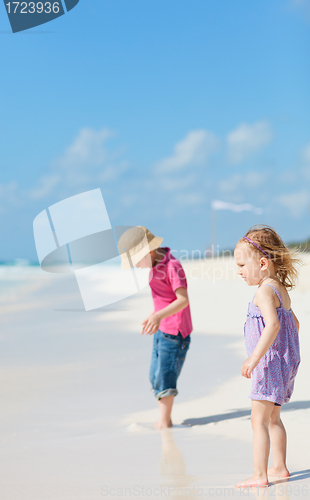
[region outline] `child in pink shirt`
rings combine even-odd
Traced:
[[[159,247],[163,239],[155,236],[143,226],[127,230],[121,237],[118,244],[120,252],[128,252],[122,255],[122,268],[131,267],[151,268],[149,282],[153,296],[154,310],[142,323],[142,334],[150,335],[154,334],[150,373],[150,380],[153,392],[158,401],[160,416],[159,422],[155,425],[159,429],[172,427],[171,414],[174,398],[178,393],[176,385],[190,344],[190,334],[192,330],[192,324],[187,289],[187,283],[184,271],[179,261],[172,255],[168,247]]]

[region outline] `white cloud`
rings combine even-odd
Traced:
[[[13,181],[7,184],[0,184],[0,200],[2,200],[5,198],[10,198],[15,195],[17,188],[17,183]]]
[[[48,196],[53,190],[57,184],[59,184],[61,178],[60,175],[47,175],[40,178],[37,186],[28,192],[30,198],[36,200],[42,199]]]
[[[272,141],[273,137],[273,133],[270,124],[266,121],[262,121],[251,124],[241,124],[234,130],[227,135],[227,147],[228,159],[230,162],[235,164],[240,163],[250,156],[257,152]]]
[[[282,195],[275,200],[280,203],[280,204],[287,208],[292,216],[297,218],[302,215],[302,214],[310,205],[310,193],[306,189],[302,189],[302,190],[288,194]]]
[[[62,156],[55,160],[54,164],[59,167],[66,169],[76,169],[86,167],[91,167],[103,165],[108,158],[108,153],[105,146],[107,141],[112,135],[111,131],[106,128],[104,128],[98,131],[88,128],[82,128],[79,133],[70,146],[68,146]]]
[[[278,175],[278,180],[285,184],[291,185],[292,187],[293,182],[295,184],[303,184],[304,180],[309,181],[310,179],[310,142],[304,146],[304,147],[300,149],[298,157],[298,162],[294,165],[291,166],[291,168],[284,171]]]
[[[255,171],[249,171],[243,174],[237,174],[239,173],[234,174],[228,178],[224,179],[219,182],[219,188],[221,192],[231,192],[239,190],[243,188],[251,189],[255,189],[263,184],[267,180],[268,174]]]
[[[112,152],[107,148],[106,143],[113,135],[111,131],[105,128],[98,131],[88,128],[83,128],[79,132],[71,144],[67,147],[62,155],[51,162],[51,168],[50,173],[40,177],[36,186],[29,190],[27,194],[31,199],[36,200],[42,199],[48,197],[61,183],[62,189],[62,196],[69,194],[78,187],[87,189],[93,182],[107,183],[116,179],[127,168],[128,164],[124,160],[118,159],[120,151]]]
[[[305,15],[305,20],[309,21],[310,19],[310,0],[290,0],[289,5],[291,7],[295,9],[300,11],[301,13]]]
[[[120,161],[120,162],[114,165],[109,165],[105,166],[103,170],[98,174],[98,181],[103,182],[109,182],[114,180],[123,172],[128,168],[128,162],[126,161]]]
[[[263,213],[263,210],[260,208],[248,203],[237,204],[225,201],[219,200],[213,200],[211,204],[211,208],[214,210],[229,210],[238,213],[245,211],[251,211],[259,215]]]
[[[139,197],[135,194],[128,193],[128,194],[123,195],[120,200],[124,208],[130,208],[139,202]]]
[[[219,148],[219,141],[215,135],[205,130],[194,130],[189,132],[186,137],[175,145],[174,152],[171,156],[161,160],[155,164],[155,173],[160,174],[178,171],[188,166],[198,166],[206,164],[211,153]]]

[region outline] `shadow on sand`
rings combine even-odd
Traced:
[[[182,425],[192,426],[201,425],[206,425],[212,423],[244,417],[250,417],[252,411],[248,409],[246,410],[241,409],[239,410],[235,410],[231,412],[221,414],[198,418],[190,418],[183,421]],[[297,402],[288,403],[283,406],[282,411],[284,412],[289,411],[293,411],[303,409],[310,409],[310,401],[295,401]]]
[[[284,479],[272,480],[271,485],[279,485],[285,483],[291,483],[295,481],[298,481],[310,478],[310,469],[306,469],[306,470],[297,471],[290,473],[290,477]]]

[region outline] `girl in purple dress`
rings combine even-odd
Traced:
[[[296,254],[287,248],[277,233],[269,226],[254,226],[238,242],[235,249],[235,257],[238,268],[238,274],[251,286],[258,286],[256,293],[248,308],[247,319],[244,327],[245,341],[248,358],[241,367],[241,375],[252,380],[252,388],[249,396],[252,400],[251,418],[253,433],[254,475],[237,485],[237,487],[265,487],[269,486],[268,477],[274,476],[284,478],[290,475],[286,465],[286,433],[280,415],[282,405],[290,400],[293,390],[294,382],[300,361],[299,344],[299,323],[291,308],[291,301],[287,291],[294,286],[297,276],[296,266],[301,263]],[[270,445],[273,453],[273,466],[267,470]]]

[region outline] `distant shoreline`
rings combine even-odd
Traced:
[[[207,248],[203,251],[199,250],[179,250],[171,249],[172,253],[174,253],[182,262],[191,261],[204,260],[208,260],[216,258],[221,258],[226,257],[233,256],[235,249],[229,248],[222,250],[218,249],[214,252],[211,248]],[[0,260],[0,266],[25,267],[40,267],[40,263],[36,260],[36,261],[29,260],[25,258],[19,258],[11,260]],[[286,243],[287,247],[291,249],[295,249],[302,253],[310,253],[310,238],[302,242],[296,242]],[[178,255],[183,252],[186,252],[187,256],[187,259],[182,259],[182,255]],[[195,252],[200,252],[200,256],[195,256]]]

